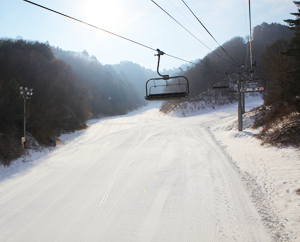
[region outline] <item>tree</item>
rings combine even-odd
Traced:
[[[268,47],[269,47],[278,40],[280,39],[288,41],[293,37],[293,32],[289,30],[288,26],[283,25],[276,23],[266,24],[268,23],[263,23],[260,25],[258,25],[254,27],[253,32],[253,61],[256,61],[258,65],[256,69],[257,74],[260,75],[262,70],[261,65],[262,55],[264,54]]]
[[[11,80],[6,83],[2,83],[4,84],[2,88],[0,88],[0,97],[1,95],[0,102],[0,130],[2,129],[3,131],[3,126],[7,125],[7,123],[12,123],[14,124],[20,120],[23,116],[22,110],[23,106],[23,102],[21,102],[20,95],[19,83],[13,78]]]
[[[144,104],[145,102],[143,97],[145,90],[145,83],[147,79],[142,76],[144,72],[140,66],[136,64],[131,65],[127,62],[122,65],[124,68],[117,68],[120,70],[116,71],[112,66],[106,65],[102,65],[95,56],[90,56],[85,49],[82,53],[78,53],[69,51],[65,51],[55,48],[53,50],[57,58],[64,61],[71,66],[74,73],[78,81],[88,87],[90,91],[90,104],[92,113],[94,117],[105,115],[119,114],[123,114]],[[134,82],[137,88],[141,87],[142,92],[140,92],[130,83]],[[124,69],[128,75],[120,74],[121,69]],[[110,103],[107,101],[110,96],[112,99]],[[139,84],[135,83],[139,80]]]
[[[55,59],[49,43],[43,43],[20,40],[6,40],[0,39],[0,46],[0,137],[0,142],[4,142],[4,146],[0,149],[0,159],[10,159],[18,157],[21,153],[5,152],[5,150],[11,151],[13,147],[17,147],[21,146],[20,141],[23,131],[23,101],[20,97],[20,86],[26,86],[34,89],[34,94],[31,100],[27,104],[27,131],[33,135],[40,144],[51,145],[60,133],[72,131],[86,127],[85,121],[91,117],[90,108],[90,89],[83,83],[79,83],[70,66],[60,60]]]
[[[286,50],[288,45],[288,41],[284,40],[279,40],[273,44],[269,47],[267,49],[265,53],[262,57],[262,75],[268,82],[267,92],[264,98],[265,105],[270,105],[276,102],[281,101],[287,101],[292,98],[290,91],[292,88],[293,83],[291,79],[287,73],[294,69],[295,63],[294,59],[286,55],[281,54]]]
[[[291,40],[288,46],[288,48],[286,52],[287,55],[293,56],[300,60],[300,1],[294,1],[294,2],[298,8],[298,13],[292,13],[291,15],[297,16],[296,17],[296,19],[291,19],[283,20],[287,23],[288,23],[290,27],[289,28],[294,31],[294,36]]]
[[[292,15],[296,16],[296,19],[293,19],[283,20],[289,24],[291,30],[294,31],[294,36],[291,40],[289,44],[285,53],[284,54],[292,57],[296,60],[296,64],[295,68],[287,73],[292,79],[292,84],[290,90],[291,94],[293,97],[300,96],[300,1],[294,1],[294,2],[298,8],[298,12],[296,13],[292,13]],[[300,110],[300,105],[298,101],[298,110]]]

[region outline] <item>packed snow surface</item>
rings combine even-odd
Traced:
[[[185,117],[165,115],[159,112],[160,103],[154,103],[144,108],[123,116],[91,121],[87,130],[61,137],[64,144],[49,152],[32,152],[26,163],[17,160],[10,168],[0,168],[0,241],[41,241],[45,242],[92,241],[160,241],[164,242],[189,241],[282,241],[286,240],[299,241],[299,214],[295,215],[295,204],[300,203],[296,193],[283,191],[290,183],[295,185],[294,177],[296,172],[287,174],[291,167],[299,172],[299,152],[289,149],[283,151],[268,147],[260,147],[259,141],[251,137],[250,131],[238,132],[234,130],[227,131],[226,127],[236,120],[237,112],[236,104],[204,111]],[[247,99],[247,109],[261,105],[261,99]],[[287,162],[282,165],[283,177],[276,170],[283,160]],[[275,201],[271,193],[277,193],[281,196],[287,196]],[[288,215],[293,216],[290,223],[284,219]],[[279,210],[286,204],[288,212]],[[271,160],[275,160],[273,164],[266,164]],[[267,170],[275,164],[274,170]],[[287,183],[281,184],[282,179]],[[244,152],[249,149],[249,153]]]

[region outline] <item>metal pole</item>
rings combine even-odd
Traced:
[[[242,92],[241,95],[241,102],[242,114],[246,113],[245,112],[245,93]],[[244,81],[243,83],[240,79],[240,90],[242,88],[243,90],[244,86]]]
[[[217,104],[217,93],[218,92],[214,91],[215,97],[215,104]]]
[[[241,78],[239,78],[238,83],[238,94],[239,98],[238,105],[238,131],[242,131],[243,129],[242,111],[242,106],[241,101],[242,97],[240,96],[242,96],[240,91],[241,87]]]
[[[239,93],[239,97],[238,110],[238,131],[242,131],[243,130],[243,126],[242,113],[241,98],[241,93]]]
[[[245,93],[243,93],[243,101],[244,99],[243,104],[244,102],[243,109],[243,115],[245,112]]]
[[[241,93],[242,97],[242,114],[246,113],[245,112],[245,93]]]
[[[251,36],[246,36],[247,44],[246,58],[245,63],[245,71],[248,67],[248,63],[249,53],[250,37]]]
[[[20,90],[20,94],[21,96],[24,100],[24,137],[22,137],[25,139],[20,142],[24,143],[24,148],[26,148],[26,99],[31,99],[31,97],[33,94],[33,89],[28,89],[28,87],[24,87],[24,89],[21,85]]]
[[[24,142],[26,142],[26,97],[24,97]]]

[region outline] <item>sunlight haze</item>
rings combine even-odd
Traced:
[[[168,54],[190,61],[202,58],[218,46],[194,17],[181,0],[156,0],[155,2],[198,38],[202,44],[179,25],[150,0],[112,0],[108,1],[98,0],[73,1],[67,0],[60,1],[56,0],[33,0],[38,4],[70,16],[155,49],[158,48]],[[21,0],[0,0],[0,28],[1,38],[13,38],[22,37],[23,39],[44,42],[49,41],[50,45],[64,49],[79,52],[86,50],[90,55],[94,55],[103,64],[115,64],[127,60],[155,70],[157,60],[154,56],[155,52],[151,50],[110,34],[75,21],[38,7]],[[236,36],[244,37],[249,34],[248,0],[234,0],[228,1],[212,0],[208,1],[186,0],[186,3],[219,43],[222,44]],[[298,11],[291,0],[256,0],[251,2],[252,29],[259,24],[276,22],[282,24],[284,19],[295,18],[290,13]],[[186,63],[164,55],[161,61],[161,67],[167,69],[177,67]]]

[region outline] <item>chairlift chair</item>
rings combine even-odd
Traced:
[[[238,80],[236,79],[232,79],[229,74],[232,74],[231,70],[229,73],[225,73],[228,77],[228,83],[229,89],[228,87],[228,92],[232,93],[234,92],[238,92]],[[230,87],[229,85],[229,81],[232,83]]]
[[[219,82],[221,81],[214,83],[216,82],[212,82],[212,88],[215,89],[228,89],[229,87],[229,81],[227,80],[222,80],[224,81]]]
[[[158,56],[158,60],[157,71],[158,75],[162,77],[160,78],[153,78],[149,79],[146,83],[146,94],[145,99],[149,101],[157,101],[176,100],[185,99],[188,97],[189,93],[189,83],[188,79],[184,76],[175,76],[171,77],[168,75],[162,75],[159,73],[160,55],[162,55],[165,53],[157,49],[158,53],[154,56]]]
[[[244,93],[249,92],[261,92],[265,91],[266,87],[266,83],[265,79],[261,78],[254,78],[246,80],[241,80],[239,84],[239,88],[240,92]]]

